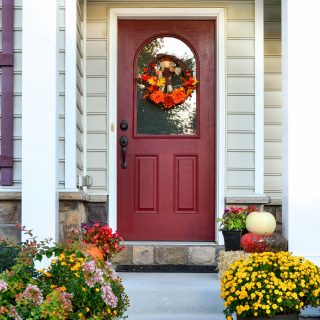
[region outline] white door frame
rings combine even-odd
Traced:
[[[108,73],[109,77],[108,84],[108,166],[109,213],[109,224],[115,231],[117,228],[117,148],[118,144],[117,137],[117,131],[118,127],[117,118],[117,42],[118,20],[123,19],[170,19],[211,19],[217,21],[217,31],[216,35],[217,39],[216,63],[217,69],[217,98],[216,103],[217,107],[216,140],[216,208],[217,212],[211,212],[220,217],[224,211],[225,160],[225,116],[226,82],[225,71],[226,67],[225,54],[225,19],[224,8],[121,8],[111,8],[109,14],[109,34],[108,55],[109,59],[108,68]],[[222,243],[221,234],[216,223],[216,242]]]

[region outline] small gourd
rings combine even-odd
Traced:
[[[263,211],[257,212],[259,211],[256,211],[249,214],[246,219],[246,227],[249,232],[259,235],[270,235],[275,231],[276,227],[276,221],[274,217],[271,213]],[[260,209],[263,210],[263,208]]]

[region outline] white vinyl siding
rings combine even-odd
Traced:
[[[264,58],[265,76],[265,90],[264,94],[265,106],[265,112],[264,116],[265,122],[265,163],[264,161],[265,169],[265,193],[271,197],[272,201],[281,199],[282,169],[282,103],[281,80],[281,0],[264,1],[265,37],[265,54]]]
[[[87,12],[87,174],[93,177],[93,186],[88,190],[90,193],[107,194],[107,29],[108,19],[107,21],[108,10],[105,4],[94,4],[88,3]]]
[[[84,95],[83,88],[83,41],[84,43],[83,34],[83,0],[77,0],[77,62],[76,84],[77,88],[76,108],[76,130],[77,134],[76,143],[76,157],[77,175],[82,177],[83,165],[83,99]],[[65,185],[65,152],[66,154],[65,147],[65,0],[60,0],[59,13],[59,61],[59,94],[60,98],[59,113],[59,157],[59,186],[62,190]]]
[[[228,2],[227,15],[227,85],[226,130],[226,194],[230,195],[253,194],[255,190],[255,123],[255,49],[255,8],[254,1],[250,2],[235,2]]]

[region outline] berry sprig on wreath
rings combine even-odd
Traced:
[[[190,97],[197,87],[198,81],[192,74],[191,72],[181,60],[171,55],[163,54],[159,54],[154,61],[151,62],[147,67],[143,68],[143,73],[138,75],[138,79],[141,84],[143,84],[145,93],[143,98],[148,100],[156,105],[165,109],[170,109],[182,104]]]

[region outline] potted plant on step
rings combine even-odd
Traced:
[[[221,296],[224,300],[224,312],[227,320],[232,320],[232,314],[236,314],[238,320],[270,319],[287,320],[299,320],[299,310],[307,306],[311,306],[316,307],[320,305],[320,270],[316,265],[302,257],[293,256],[290,252],[264,252],[262,253],[254,253],[244,258],[234,261],[229,267],[223,275],[221,279]]]
[[[241,250],[240,241],[242,236],[246,231],[246,221],[247,217],[251,212],[256,211],[256,207],[252,206],[248,206],[247,208],[237,207],[231,207],[225,210],[224,214],[223,214],[222,218],[218,218],[217,221],[220,222],[219,230],[222,231],[223,237],[224,235],[225,249],[226,251]]]

